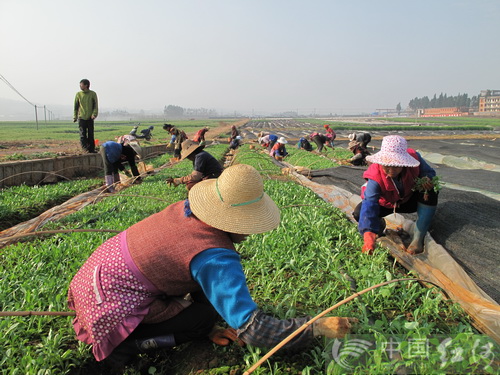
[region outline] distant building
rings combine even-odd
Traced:
[[[467,107],[445,107],[441,108],[434,108],[418,109],[418,117],[440,117],[469,116],[469,111]]]
[[[482,90],[479,97],[479,113],[490,112],[500,112],[500,90]]]

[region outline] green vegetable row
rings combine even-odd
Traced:
[[[282,318],[308,315],[313,316],[355,292],[386,280],[407,275],[406,271],[393,262],[380,247],[372,258],[360,253],[362,241],[354,224],[349,221],[342,212],[317,197],[314,193],[284,177],[268,156],[244,146],[238,150],[233,162],[251,164],[262,172],[266,191],[281,208],[282,222],[276,230],[260,235],[253,235],[238,247],[252,296],[263,310]],[[66,311],[66,293],[71,278],[96,247],[115,234],[109,233],[80,233],[58,235],[12,245],[0,250],[0,304],[1,310],[47,310]],[[366,294],[335,311],[335,315],[357,317],[360,321],[356,332],[373,335],[380,340],[387,334],[395,334],[408,338],[437,334],[455,335],[475,332],[466,316],[458,306],[444,299],[437,289],[425,289],[416,283],[394,284]],[[67,374],[90,365],[93,361],[89,347],[75,340],[70,318],[54,317],[0,318],[0,329],[4,344],[0,346],[0,368],[8,374]],[[121,230],[187,196],[187,191],[181,186],[175,188],[164,183],[166,177],[178,177],[191,172],[192,164],[187,160],[146,178],[143,182],[56,222],[49,223],[44,229],[95,228]],[[257,370],[255,374],[323,374],[328,365],[332,372],[341,371],[327,357],[329,341],[317,340],[314,345],[300,353],[278,353]],[[219,359],[218,363],[198,374],[239,374],[252,365],[264,354],[265,350],[252,347],[212,347],[206,344],[211,357]],[[127,370],[127,374],[139,374],[149,367],[149,373],[171,373],[182,365],[182,354],[192,349],[187,343],[173,352],[144,354]],[[358,373],[379,373],[383,353],[379,349]],[[435,364],[424,360],[413,363],[421,373],[430,373]],[[219,159],[224,155],[227,146],[220,145],[206,149]],[[394,371],[385,369],[386,374]]]

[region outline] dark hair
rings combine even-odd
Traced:
[[[163,127],[164,130],[170,130],[173,126],[174,125],[168,124],[164,124]]]
[[[82,83],[88,87],[90,87],[90,81],[87,79],[83,79],[79,82]]]

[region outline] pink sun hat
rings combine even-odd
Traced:
[[[382,141],[381,150],[373,155],[367,156],[366,159],[367,161],[385,166],[404,167],[416,167],[421,163],[410,155],[407,150],[407,142],[405,138],[397,135],[392,135],[390,136],[385,136]]]

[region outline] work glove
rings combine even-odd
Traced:
[[[358,322],[358,319],[354,318],[342,317],[325,317],[319,319],[313,323],[313,336],[323,336],[327,338],[343,338],[350,330],[353,324]]]
[[[223,346],[227,346],[232,342],[236,342],[239,346],[243,346],[246,344],[242,340],[238,338],[236,331],[232,328],[225,329],[217,326],[214,326],[211,332],[209,333],[208,338],[213,342],[218,345]]]
[[[365,232],[363,236],[364,238],[364,244],[362,248],[362,253],[366,253],[370,255],[372,255],[376,245],[376,234],[372,232]]]
[[[174,185],[176,187],[182,183],[181,179],[179,178],[175,178],[169,177],[168,179],[167,177],[166,183],[170,185]]]

